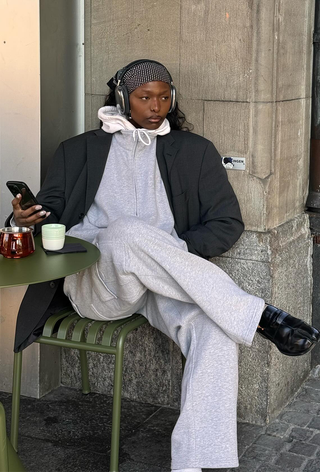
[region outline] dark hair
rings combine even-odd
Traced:
[[[187,121],[184,113],[180,110],[178,106],[178,101],[175,108],[172,112],[168,113],[167,118],[170,124],[171,129],[174,130],[193,131],[193,125]],[[105,106],[116,106],[115,93],[112,89],[106,97],[105,102]]]

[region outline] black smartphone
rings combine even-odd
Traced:
[[[39,204],[36,198],[26,183],[21,181],[7,181],[6,184],[11,193],[16,197],[17,194],[21,194],[22,198],[20,202],[20,205],[23,210],[25,210],[31,207],[31,206]],[[32,214],[38,213],[37,212],[37,211],[33,213]]]

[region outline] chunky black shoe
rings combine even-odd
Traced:
[[[282,310],[268,304],[263,313],[257,331],[263,337],[274,343],[281,353],[290,356],[299,356],[305,354],[311,350],[320,339],[320,334],[317,329],[299,319],[294,317]]]

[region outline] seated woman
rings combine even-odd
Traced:
[[[236,424],[238,375],[238,344],[250,346],[256,331],[269,340],[285,355],[298,356],[309,352],[320,338],[317,329],[239,288],[228,275],[208,260],[230,249],[240,236],[244,228],[237,199],[229,183],[220,156],[211,142],[186,130],[186,121],[176,102],[176,92],[169,71],[157,61],[137,60],[118,71],[109,82],[111,92],[104,107],[97,112],[103,127],[70,139],[59,146],[38,198],[43,208],[33,207],[24,211],[20,207],[20,195],[12,201],[15,222],[20,226],[41,225],[44,221],[65,223],[69,234],[92,242],[100,248],[101,258],[94,266],[65,279],[64,290],[78,314],[89,318],[111,320],[129,316],[135,312],[142,313],[150,323],[171,338],[181,349],[187,360],[182,382],[181,413],[172,435],[172,470],[200,472],[202,468],[229,468],[238,466]],[[53,306],[59,306],[58,292],[43,284],[41,307],[31,320],[26,315],[32,287],[20,309],[15,349],[19,350],[34,339]]]

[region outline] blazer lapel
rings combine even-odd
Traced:
[[[156,152],[158,164],[161,176],[165,187],[171,210],[173,212],[172,196],[171,187],[169,179],[169,176],[178,150],[175,146],[175,141],[170,133],[166,135],[157,137],[157,145]]]
[[[87,165],[88,173],[86,193],[85,214],[87,213],[94,199],[101,180],[103,175],[112,139],[112,134],[105,133],[103,130],[98,130],[94,133],[97,135],[88,137],[87,142]]]

